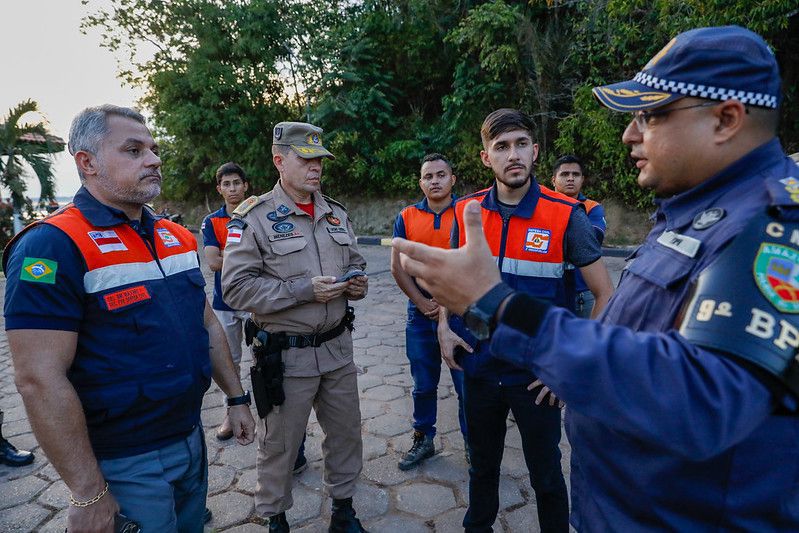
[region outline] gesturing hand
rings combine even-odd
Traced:
[[[399,238],[393,239],[392,246],[399,251],[402,268],[410,275],[416,278],[420,285],[433,295],[437,302],[456,313],[462,314],[468,306],[486,293],[495,285],[501,281],[499,272],[482,230],[481,206],[477,201],[472,200],[465,207],[464,212],[465,246],[458,249],[448,250],[433,247]]]

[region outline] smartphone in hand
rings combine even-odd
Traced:
[[[363,271],[358,269],[354,269],[349,271],[335,280],[336,283],[341,282],[347,281],[355,277],[361,276],[365,276],[367,274]]]

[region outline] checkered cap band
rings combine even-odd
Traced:
[[[639,71],[632,80],[654,89],[696,97],[722,101],[736,99],[744,104],[775,109],[779,106],[777,96],[751,92],[735,90],[663,79]]]

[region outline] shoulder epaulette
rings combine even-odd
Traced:
[[[239,218],[231,218],[231,219],[226,225],[227,228],[233,228],[244,229],[247,225],[247,224],[243,219]]]
[[[242,202],[233,212],[233,214],[242,217],[248,213],[253,208],[260,203],[260,199],[257,195],[253,195]]]
[[[329,203],[335,204],[336,205],[347,211],[347,207],[338,201],[330,197],[323,194],[322,193],[322,197]]]

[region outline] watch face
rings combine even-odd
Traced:
[[[488,318],[476,306],[472,305],[466,311],[463,316],[465,324],[472,334],[479,340],[485,340],[490,336],[489,322]]]

